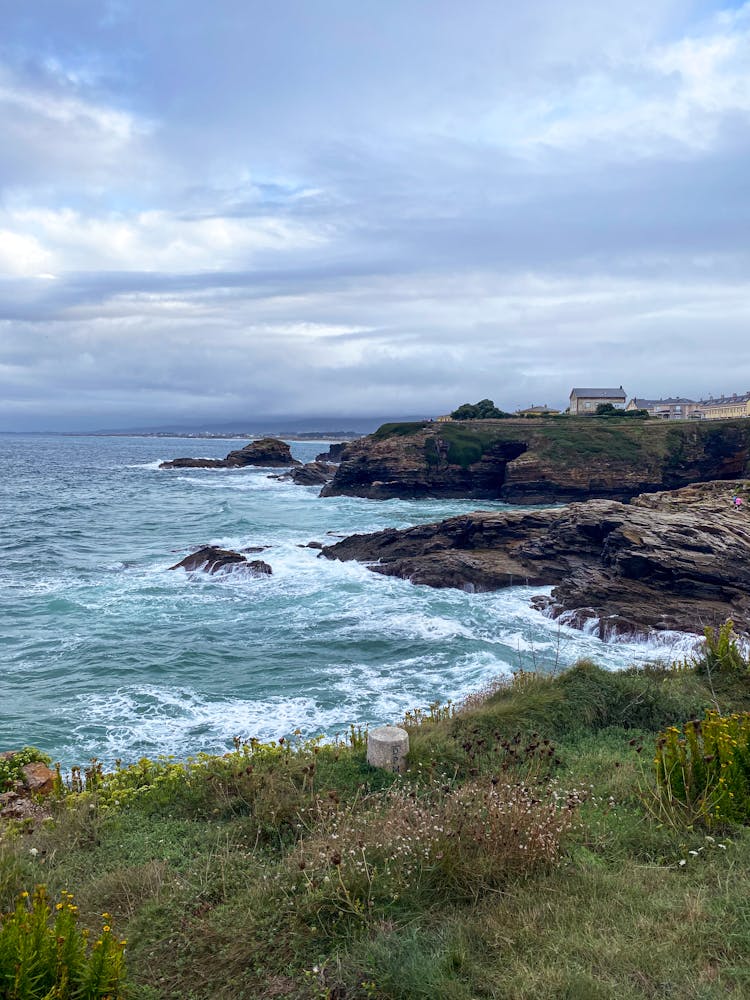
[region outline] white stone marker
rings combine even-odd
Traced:
[[[409,748],[409,739],[408,734],[403,728],[392,726],[382,726],[368,732],[367,761],[371,766],[378,767],[397,773],[403,773],[406,769],[406,758]]]

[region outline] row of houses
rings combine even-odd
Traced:
[[[617,409],[628,410],[646,410],[650,416],[662,419],[723,419],[735,417],[750,417],[750,391],[740,394],[697,400],[681,397],[671,397],[656,399],[633,397],[628,403],[626,394],[621,385],[618,389],[608,388],[573,388],[570,394],[569,413],[574,414],[594,414],[598,405],[608,402]]]
[[[571,390],[568,409],[564,412],[574,415],[595,415],[599,404],[610,404],[616,409],[625,411],[644,410],[652,417],[660,419],[679,420],[710,420],[743,417],[750,417],[750,391],[729,396],[713,397],[698,401],[682,397],[670,397],[655,399],[632,397],[629,401],[623,387],[616,388],[583,388],[575,387]],[[517,416],[530,417],[556,416],[562,411],[545,405],[533,405],[516,411]],[[434,418],[439,422],[452,421],[450,414]]]

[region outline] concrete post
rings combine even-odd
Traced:
[[[409,739],[408,734],[403,728],[392,726],[382,726],[368,732],[367,761],[371,766],[378,767],[397,773],[403,773],[406,769],[406,758],[409,748]]]

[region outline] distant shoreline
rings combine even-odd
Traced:
[[[352,431],[331,432],[297,432],[293,433],[279,432],[227,432],[223,433],[203,432],[166,432],[120,431],[97,432],[53,431],[0,431],[1,436],[57,436],[62,437],[129,438],[237,440],[257,440],[266,437],[273,437],[287,441],[302,442],[314,442],[318,441],[335,442],[357,440],[366,434]]]

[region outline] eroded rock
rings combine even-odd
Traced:
[[[678,488],[695,482],[738,479],[750,474],[750,419],[703,422],[631,421],[589,417],[540,420],[487,420],[446,423],[434,422],[385,425],[374,434],[348,444],[333,480],[322,488],[321,496],[353,495],[372,499],[434,497],[493,499],[522,504],[569,502],[598,498],[626,500],[644,492]]]
[[[300,466],[300,462],[291,456],[289,445],[285,442],[275,438],[265,438],[251,442],[241,449],[230,452],[224,459],[190,458],[177,458],[160,464],[160,469],[191,468],[240,468],[250,466],[269,468]]]
[[[330,481],[335,474],[336,466],[332,464],[315,460],[295,468],[285,474],[268,477],[284,481],[291,481],[298,485],[319,485]]]
[[[204,546],[187,556],[176,564],[168,568],[172,570],[183,569],[189,572],[196,571],[203,571],[210,574],[214,574],[221,571],[234,571],[238,569],[258,575],[272,575],[272,567],[262,560],[249,560],[240,553],[231,550],[227,550],[214,546]]]
[[[626,504],[605,499],[540,510],[477,512],[436,523],[352,536],[322,549],[326,558],[366,561],[374,572],[407,579],[416,584],[484,591],[515,585],[553,585],[551,596],[533,602],[547,613],[579,628],[596,618],[605,634],[671,629],[697,633],[732,616],[739,631],[750,634],[750,484],[743,482],[709,482],[674,491],[643,495]],[[732,502],[736,494],[746,498],[739,509]]]

